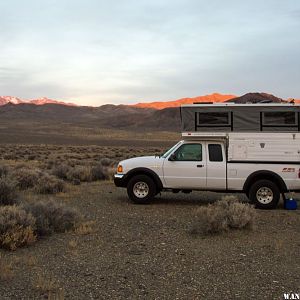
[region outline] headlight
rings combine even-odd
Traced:
[[[118,165],[117,169],[117,173],[122,173],[123,172],[123,168],[122,165]]]

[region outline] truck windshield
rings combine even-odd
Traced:
[[[178,145],[182,143],[182,141],[179,142],[172,147],[160,156],[164,158],[165,158],[175,150],[175,147],[176,149]]]

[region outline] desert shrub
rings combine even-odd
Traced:
[[[17,158],[15,154],[7,154],[2,156],[4,157],[3,158],[6,160],[13,160]]]
[[[207,206],[201,207],[197,210],[196,217],[196,221],[192,228],[191,233],[202,233],[211,234],[223,232],[232,229],[252,229],[255,219],[255,215],[256,213],[254,207],[246,203],[239,202],[237,198],[233,196],[225,196],[221,200]]]
[[[22,190],[28,189],[34,187],[38,180],[41,175],[41,173],[40,171],[36,169],[22,168],[17,168],[12,172],[12,176],[17,182],[17,186]]]
[[[255,210],[251,205],[243,203],[237,202],[229,206],[228,211],[228,224],[230,228],[237,229],[247,228],[252,229],[254,224],[255,214]]]
[[[4,207],[0,207],[0,247],[5,248],[10,250],[14,250],[21,246],[28,245],[32,243],[36,240],[36,236],[34,235],[35,223],[35,219],[32,215],[21,208],[16,206],[6,206]]]
[[[8,262],[7,259],[2,257],[0,253],[0,282],[3,281],[7,281],[12,279],[14,274],[13,272],[12,263],[13,262]]]
[[[192,233],[216,233],[228,230],[228,224],[227,220],[226,211],[220,207],[212,205],[209,205],[204,207],[200,207],[197,212],[196,222],[193,226],[192,229]]]
[[[106,175],[106,179],[113,180],[114,176],[116,172],[116,167],[108,167],[105,171]]]
[[[105,173],[105,168],[100,164],[97,165],[91,168],[90,172],[91,176],[91,179],[92,181],[103,180],[107,179],[107,175]]]
[[[30,160],[34,160],[39,157],[33,154],[31,154],[27,156],[27,159]]]
[[[48,200],[46,201],[41,201],[30,203],[23,204],[23,207],[26,212],[31,213],[35,217],[36,221],[36,231],[39,236],[49,235],[55,232],[64,232],[68,230],[74,229],[76,224],[80,221],[80,216],[77,211],[72,208],[66,206],[53,200]]]
[[[50,159],[49,158],[46,162],[45,168],[49,170],[50,169],[52,169],[56,162],[54,160]]]
[[[8,172],[8,170],[7,166],[3,165],[0,165],[0,177],[2,177],[7,176]]]
[[[8,177],[0,177],[0,205],[12,205],[17,203],[18,201],[18,196],[16,190],[17,186],[16,188],[17,183],[15,181]]]
[[[24,169],[28,168],[28,165],[24,163],[19,163],[14,166],[14,170],[20,169]]]
[[[68,180],[72,181],[77,180],[78,180],[82,182],[88,182],[92,181],[91,170],[91,168],[86,166],[77,166],[71,169],[70,170],[68,174]]]
[[[102,166],[106,166],[107,168],[109,166],[113,163],[111,159],[107,158],[102,158],[100,162]]]
[[[61,179],[66,180],[68,177],[68,173],[70,172],[70,168],[69,166],[65,164],[60,164],[62,165],[58,165],[54,166],[51,173],[57,177]]]
[[[53,194],[57,193],[62,192],[65,190],[65,182],[64,184],[63,180],[59,179],[52,175],[44,174],[38,179],[38,180],[35,186],[35,190],[37,193],[44,194]]]

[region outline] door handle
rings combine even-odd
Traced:
[[[204,165],[197,165],[198,168],[200,168],[204,167]]]

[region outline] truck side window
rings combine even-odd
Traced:
[[[175,153],[176,157],[176,161],[202,161],[202,145],[200,144],[183,144]]]
[[[209,160],[213,162],[219,162],[223,161],[222,148],[220,144],[209,144],[208,147],[209,156]]]

